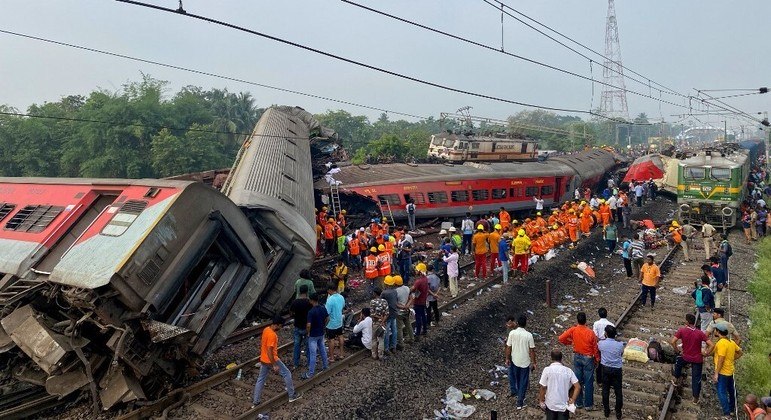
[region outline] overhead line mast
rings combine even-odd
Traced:
[[[617,21],[615,11],[614,0],[608,0],[608,8],[606,24],[605,45],[605,58],[603,72],[603,79],[606,84],[602,91],[601,98],[600,113],[604,116],[611,118],[629,121],[629,117],[624,76],[622,63]],[[620,88],[612,88],[607,85],[616,86]]]

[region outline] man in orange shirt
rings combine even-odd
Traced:
[[[254,389],[253,398],[253,407],[260,405],[260,398],[268,375],[271,370],[279,374],[283,377],[289,398],[290,403],[300,399],[301,395],[295,391],[292,379],[291,372],[283,362],[279,359],[278,352],[278,337],[276,331],[280,330],[283,326],[284,320],[279,314],[273,317],[273,323],[264,329],[261,338],[260,372]]]
[[[651,310],[655,306],[656,291],[661,275],[659,268],[654,262],[654,255],[648,255],[646,259],[646,264],[644,264],[640,270],[640,281],[642,292],[641,296],[642,306],[646,306],[647,296],[650,295],[651,301]]]
[[[573,326],[559,336],[559,342],[565,345],[572,345],[574,354],[573,361],[573,370],[581,385],[581,390],[576,401],[576,406],[586,408],[588,411],[593,410],[593,397],[594,373],[596,365],[599,361],[599,354],[597,337],[592,329],[586,326],[586,314],[580,311],[577,315],[577,325]]]
[[[488,243],[490,254],[490,270],[491,274],[502,265],[499,259],[499,244],[501,236],[502,225],[497,223],[494,227],[494,231],[488,235]]]
[[[489,251],[488,244],[488,234],[485,232],[483,224],[479,224],[477,227],[477,233],[474,234],[472,238],[472,242],[474,250],[475,262],[475,277],[480,278],[479,274],[482,273],[482,277],[487,277],[487,269],[486,262]]]
[[[499,217],[499,221],[503,231],[505,232],[508,231],[509,227],[511,223],[511,218],[510,214],[506,211],[504,207],[500,207]]]

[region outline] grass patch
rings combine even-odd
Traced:
[[[741,395],[753,393],[759,396],[767,396],[771,387],[771,363],[768,356],[771,351],[771,239],[766,238],[761,241],[758,248],[758,269],[750,283],[748,289],[754,298],[755,302],[749,313],[750,318],[749,343],[743,345],[744,355],[738,362],[737,380]]]

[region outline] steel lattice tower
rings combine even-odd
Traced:
[[[600,112],[607,117],[620,118],[629,121],[627,101],[618,31],[618,27],[615,10],[614,0],[608,0],[608,7],[605,40],[605,58],[603,72],[603,79],[606,84],[603,89],[601,96]],[[616,86],[611,87],[607,85]]]

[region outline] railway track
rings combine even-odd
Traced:
[[[619,332],[619,339],[626,340],[636,337],[648,341],[653,338],[660,342],[669,341],[684,323],[686,312],[693,310],[693,301],[689,294],[676,293],[674,289],[691,291],[694,282],[701,274],[699,261],[680,263],[675,263],[674,258],[679,247],[671,249],[659,265],[663,275],[657,294],[655,309],[640,306],[639,291],[627,308],[615,322]],[[654,419],[665,420],[698,418],[699,408],[691,402],[690,397],[680,398],[679,394],[690,395],[690,381],[683,390],[678,390],[671,382],[673,364],[650,361],[646,363],[633,362],[624,362],[623,369],[624,418],[637,419]],[[595,386],[594,393],[596,411],[582,412],[580,418],[604,418],[601,403],[601,386]],[[611,391],[611,411],[614,399]]]

